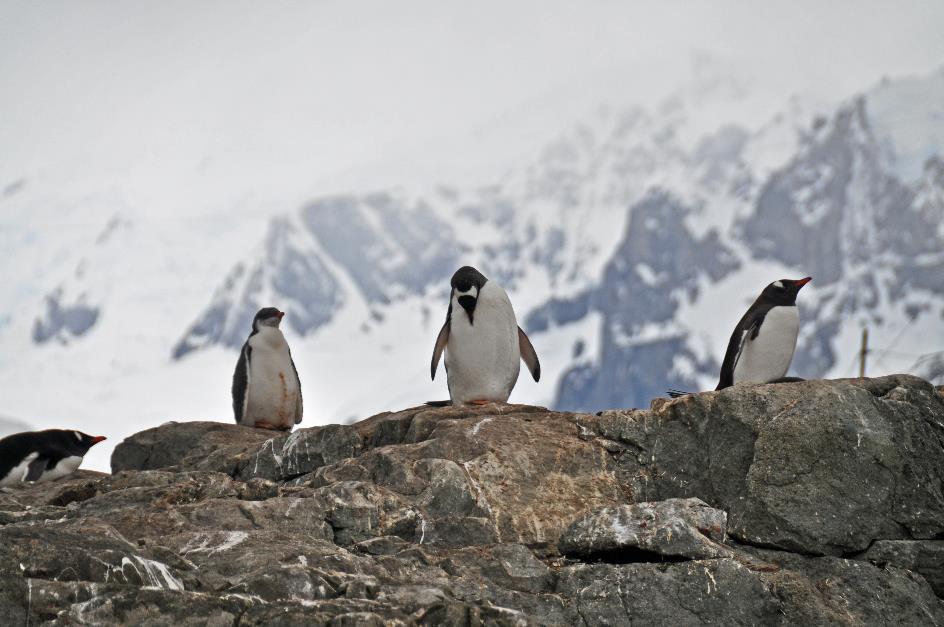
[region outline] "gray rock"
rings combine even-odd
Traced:
[[[939,597],[944,597],[944,540],[877,540],[860,558],[882,566],[891,566],[912,571],[921,575],[925,578]]]
[[[944,532],[944,495],[939,477],[944,476],[944,401],[927,382],[905,374],[880,378],[806,382],[758,386],[742,386],[687,396],[658,406],[652,411],[606,412],[598,421],[599,436],[622,443],[628,452],[621,457],[623,472],[638,500],[659,500],[676,497],[697,497],[728,512],[728,533],[740,541],[810,554],[841,555],[865,550],[874,539],[932,539]]]
[[[642,503],[602,509],[588,514],[574,522],[565,532],[559,544],[561,554],[583,558],[623,559],[629,561],[658,561],[665,558],[706,559],[730,556],[734,552],[724,545],[727,516],[725,512],[712,508],[697,498]]]
[[[240,479],[263,478],[273,480],[285,480],[309,473],[320,467],[348,458],[355,457],[362,447],[361,437],[355,428],[347,425],[326,425],[328,426],[299,429],[292,433],[271,438],[265,441],[253,455],[241,464],[238,474]]]
[[[711,624],[742,625],[779,624],[781,617],[780,604],[758,575],[735,561],[728,559],[720,559],[669,564],[642,563],[621,565],[605,564],[579,565],[566,568],[560,573],[556,593],[573,601],[568,614],[569,624],[586,626],[643,624],[664,625],[698,625]]]
[[[504,625],[882,623],[943,624],[944,607],[927,581],[940,582],[939,469],[943,458],[940,393],[909,376],[880,379],[743,387],[659,404],[652,410],[590,416],[501,404],[470,408],[417,408],[375,416],[354,425],[318,427],[283,435],[219,423],[172,423],[131,436],[115,450],[113,476],[81,471],[61,480],[0,491],[0,624],[289,625]],[[862,546],[855,560],[811,555]],[[854,513],[824,520],[822,511],[843,512],[844,503],[857,504]],[[764,550],[748,543],[778,545],[791,551]]]
[[[195,470],[210,470],[233,474],[268,440],[278,437],[271,431],[218,422],[172,422],[134,434],[117,445],[111,457],[112,472],[116,473],[124,470],[150,470],[174,467]]]
[[[752,550],[770,563],[774,567],[762,569],[759,574],[768,588],[779,600],[782,613],[782,622],[791,625],[851,624],[872,625],[938,625],[944,621],[944,602],[937,598],[928,583],[919,575],[897,568],[879,568],[866,562],[830,557],[813,558],[779,551]]]

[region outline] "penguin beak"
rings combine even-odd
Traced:
[[[471,325],[473,322],[474,312],[477,300],[476,297],[469,295],[462,295],[457,298],[459,303],[467,313]]]
[[[812,281],[812,277],[805,277],[805,278],[798,280],[797,279],[794,283],[797,289],[799,289],[811,281]]]
[[[278,318],[281,321],[285,314],[285,312],[280,311],[276,314]]]
[[[92,443],[93,445],[101,442],[106,440],[107,438],[104,436],[97,436],[92,438]]]

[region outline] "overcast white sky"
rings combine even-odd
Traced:
[[[21,1],[0,0],[0,187],[23,176],[64,175],[83,180],[112,180],[160,171],[163,179],[179,171],[201,171],[214,178],[238,180],[258,170],[304,166],[329,177],[366,163],[381,163],[409,153],[437,162],[462,159],[471,131],[530,123],[532,116],[551,128],[565,119],[570,102],[580,100],[649,100],[685,79],[695,52],[712,52],[776,102],[798,92],[824,98],[841,98],[887,75],[924,73],[944,64],[944,2],[566,2],[399,2]]]

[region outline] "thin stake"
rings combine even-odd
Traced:
[[[860,367],[859,370],[859,377],[861,378],[865,377],[866,367],[866,357],[868,353],[868,331],[867,327],[863,327],[861,345],[859,356]]]

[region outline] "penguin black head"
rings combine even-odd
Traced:
[[[473,324],[474,313],[479,293],[482,288],[488,280],[488,279],[477,270],[470,266],[464,266],[456,271],[451,280],[452,293],[461,307],[465,310],[469,318],[470,324]]]
[[[92,446],[108,439],[104,436],[91,436],[82,432],[77,431],[73,431],[79,448],[83,451],[83,456]]]
[[[775,305],[791,306],[795,305],[798,292],[801,288],[812,280],[812,276],[796,280],[786,279],[781,279],[772,283],[765,287],[758,300]]]
[[[92,436],[76,430],[53,429],[38,433],[44,434],[52,440],[56,441],[59,446],[64,450],[76,456],[83,457],[91,447],[100,442],[106,440],[106,436]]]
[[[280,322],[285,313],[273,307],[266,307],[258,311],[253,320],[253,330],[258,331],[265,326],[278,328]]]

